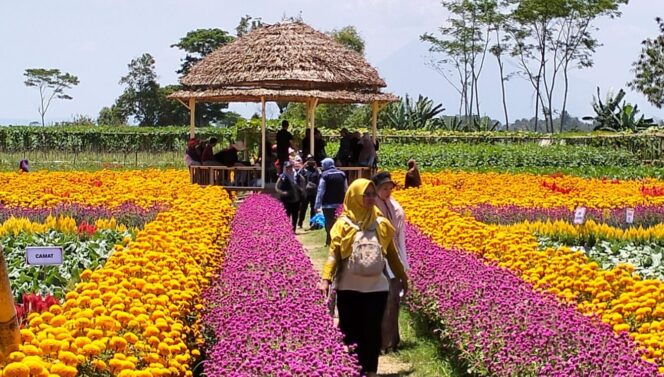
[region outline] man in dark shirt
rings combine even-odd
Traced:
[[[205,165],[206,163],[210,163],[214,164],[214,154],[213,149],[216,145],[218,141],[216,137],[211,137],[205,146],[202,153],[201,160],[204,164]]]
[[[292,148],[293,135],[288,131],[289,123],[287,120],[282,120],[282,130],[278,131],[276,136],[277,146],[277,157],[279,161],[280,168],[280,172],[284,171],[283,170],[284,163],[289,160],[289,148]]]

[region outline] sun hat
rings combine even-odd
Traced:
[[[236,142],[231,144],[231,146],[235,149],[239,151],[243,151],[246,150],[246,147],[244,143],[245,142],[239,141]]]
[[[392,183],[396,188],[397,184],[397,183],[393,181],[390,173],[385,171],[375,174],[372,178],[372,180],[374,184],[377,188],[384,184],[388,183]]]

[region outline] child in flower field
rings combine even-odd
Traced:
[[[377,192],[376,205],[381,212],[390,222],[395,229],[394,242],[399,254],[399,257],[407,272],[408,266],[405,237],[405,213],[402,207],[391,195],[392,191],[396,186],[389,172],[379,172],[371,178],[376,187]],[[381,349],[385,351],[396,348],[400,342],[398,320],[401,288],[401,282],[396,277],[388,265],[385,272],[389,280],[389,292],[385,312],[383,316],[382,329],[382,344]]]
[[[363,374],[369,377],[376,376],[381,344],[381,324],[389,289],[389,283],[383,271],[387,261],[394,274],[399,278],[404,290],[408,290],[408,280],[393,240],[395,231],[389,220],[383,217],[375,205],[377,193],[373,182],[366,179],[357,179],[350,185],[344,199],[344,209],[331,230],[332,239],[329,251],[329,257],[324,267],[320,288],[326,296],[329,292],[330,283],[334,280],[337,293],[337,305],[339,313],[339,326],[344,336],[344,342],[349,345],[357,345],[356,351]]]

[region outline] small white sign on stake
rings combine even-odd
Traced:
[[[62,247],[58,246],[30,246],[26,248],[26,260],[28,265],[59,265],[63,263],[63,251]]]
[[[627,208],[626,211],[626,223],[631,224],[633,224],[634,220],[635,210],[634,208]]]
[[[584,207],[579,207],[575,210],[573,223],[578,225],[579,224],[583,224],[585,220],[586,208]]]

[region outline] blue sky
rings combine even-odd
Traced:
[[[399,95],[420,93],[442,103],[448,109],[444,114],[453,114],[458,106],[457,93],[434,71],[425,64],[429,59],[426,45],[418,40],[423,32],[433,32],[444,22],[446,15],[438,0],[347,0],[325,1],[301,0],[244,1],[182,0],[61,0],[57,1],[17,0],[0,2],[0,45],[3,49],[0,78],[0,124],[24,123],[39,120],[37,89],[25,87],[23,73],[26,68],[57,68],[78,76],[81,83],[69,93],[75,98],[70,101],[54,101],[46,116],[47,122],[70,119],[73,115],[80,114],[96,117],[100,109],[113,103],[123,89],[117,82],[126,72],[129,61],[147,51],[155,57],[160,84],[171,84],[177,81],[176,71],[184,54],[180,50],[169,47],[192,29],[216,27],[233,32],[241,16],[248,14],[270,23],[278,22],[284,16],[301,16],[306,22],[323,32],[353,24],[366,42],[366,57],[379,71],[388,84],[387,90]],[[568,109],[573,115],[582,116],[592,114],[591,102],[597,86],[603,90],[624,88],[631,77],[631,65],[638,55],[642,39],[656,36],[655,15],[664,16],[664,0],[633,0],[623,9],[623,16],[617,20],[601,19],[594,24],[600,29],[595,33],[603,45],[594,56],[595,66],[589,69],[572,72]],[[482,112],[497,119],[503,119],[499,85],[494,61],[490,60],[480,83]],[[511,119],[532,116],[533,101],[532,90],[524,80],[515,78],[507,84]],[[642,95],[628,91],[627,100],[637,104],[649,116],[664,118],[664,111],[649,105]],[[234,109],[247,116],[258,110],[258,106],[253,104],[233,105]],[[270,111],[274,117],[277,111],[274,107]]]

